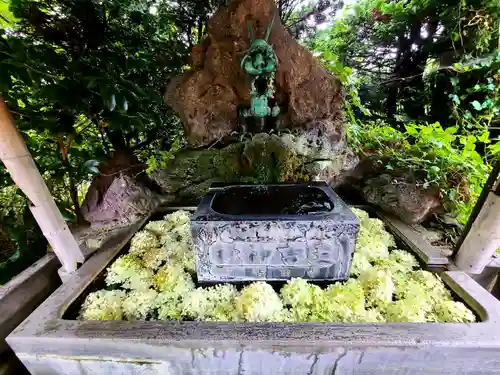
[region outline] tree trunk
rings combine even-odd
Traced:
[[[78,190],[71,172],[71,170],[68,171],[69,177],[69,183],[70,193],[75,213],[77,220],[77,222],[79,226],[84,225],[88,225],[82,214],[80,205],[78,197]]]

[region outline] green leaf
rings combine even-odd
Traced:
[[[19,249],[13,253],[8,259],[9,262],[13,262],[19,259],[21,255],[21,253]]]
[[[116,107],[116,98],[115,94],[112,94],[110,99],[108,103],[108,107],[110,111],[114,111],[114,110]]]
[[[477,137],[477,140],[480,142],[484,143],[489,141],[490,133],[488,131],[484,131],[481,135]]]
[[[453,102],[458,105],[460,104],[460,100],[458,96],[454,94],[450,94],[450,96]]]
[[[476,100],[471,103],[471,104],[475,110],[479,111],[482,110],[482,107],[480,103]]]
[[[70,221],[74,221],[76,218],[76,216],[72,213],[65,209],[60,209],[62,216],[64,220],[70,222]]]
[[[451,135],[456,133],[458,129],[457,127],[449,127],[445,129],[445,133]]]
[[[491,108],[493,105],[493,101],[489,98],[488,98],[481,104],[483,105],[481,105],[483,109],[486,108]]]
[[[90,172],[97,175],[100,173],[98,167],[100,164],[100,162],[96,160],[87,160],[87,161],[83,163],[81,168],[83,172]]]

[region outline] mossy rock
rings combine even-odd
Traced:
[[[304,153],[305,142],[301,141],[300,137],[289,135],[280,136],[275,134],[260,133],[247,140],[229,145],[221,149],[184,150],[178,153],[173,161],[165,169],[153,173],[152,178],[158,183],[166,197],[166,201],[171,204],[196,204],[199,198],[205,194],[211,184],[215,182],[227,182],[273,183],[286,181],[304,182],[318,179],[318,171],[328,170],[329,175],[334,174],[342,169],[341,156],[332,153],[331,158],[325,160],[322,154],[321,168],[317,168],[317,161],[308,152]],[[296,146],[302,147],[299,151]]]
[[[256,135],[249,141],[245,145],[242,156],[247,170],[247,176],[253,178],[260,183],[284,182],[293,172],[298,164],[295,151],[287,146],[278,135],[270,135],[265,133],[261,133]]]

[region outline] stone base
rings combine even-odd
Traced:
[[[123,249],[136,231],[143,227],[144,221],[133,226],[129,232],[117,237],[94,255],[7,338],[8,343],[32,374],[43,375],[126,374],[191,375],[257,375],[314,374],[319,375],[344,374],[371,375],[406,374],[412,375],[465,374],[497,374],[500,366],[500,302],[463,272],[445,272],[441,276],[446,285],[477,314],[481,323],[469,324],[427,324],[405,323],[343,324],[317,323],[289,324],[150,321],[77,321],[62,317],[68,309]]]

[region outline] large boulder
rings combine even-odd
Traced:
[[[119,227],[129,225],[153,210],[158,201],[158,197],[151,189],[152,185],[143,173],[145,166],[140,164],[132,153],[120,151],[116,151],[99,167],[100,175],[93,180],[88,190],[81,208],[82,215],[92,228],[107,227]]]
[[[338,178],[344,171],[352,168],[357,163],[357,158],[350,152],[344,149],[338,150],[332,149],[330,142],[322,140],[315,131],[302,131],[297,134],[284,134],[280,135],[263,133],[256,134],[252,138],[226,146],[220,149],[213,148],[209,149],[187,150],[178,153],[165,169],[158,170],[151,176],[160,187],[163,193],[165,201],[173,205],[184,205],[197,204],[200,197],[204,195],[213,182],[238,182],[267,183],[291,181],[304,181],[325,180],[336,186]]]
[[[374,156],[363,157],[359,163],[352,169],[341,175],[340,188],[341,193],[348,195],[355,201],[362,201],[378,207],[386,212],[394,215],[408,224],[421,223],[435,213],[443,213],[443,208],[439,188],[419,183],[419,179],[409,170],[397,169],[388,170],[384,166],[391,163],[391,158],[387,156],[372,155]]]
[[[441,211],[442,207],[439,194],[439,189],[431,188],[426,188],[414,182],[410,182],[402,178],[397,178],[387,174],[383,174],[378,177],[366,180],[362,192],[366,202],[375,205],[396,216],[408,224],[422,223],[426,219],[432,214]]]
[[[178,113],[183,123],[187,137],[190,143],[197,146],[210,144],[239,130],[238,106],[250,104],[251,81],[240,67],[241,60],[249,47],[250,41],[247,22],[252,24],[256,38],[264,38],[267,26],[277,11],[275,0],[232,0],[212,16],[208,23],[208,36],[198,45],[193,48],[191,59],[192,68],[184,76],[173,79],[168,85],[165,96],[165,102]],[[343,110],[344,97],[339,81],[313,57],[310,51],[296,42],[281,24],[277,16],[273,26],[269,42],[275,49],[279,62],[275,85],[277,102],[281,109],[281,114],[278,122],[280,128],[308,129],[322,128],[322,137],[330,142],[333,146],[344,141]]]

